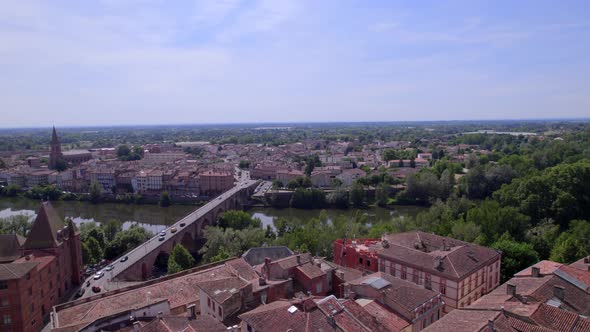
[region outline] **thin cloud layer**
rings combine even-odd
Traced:
[[[580,117],[589,116],[589,23],[584,14],[590,9],[585,2],[571,2],[561,7],[536,1],[528,3],[495,2],[493,7],[471,1],[444,3],[438,1],[401,5],[390,2],[264,0],[174,1],[141,0],[125,1],[104,0],[99,2],[59,1],[8,1],[3,3],[0,18],[0,107],[3,127],[20,126],[247,122],[330,121],[376,121]]]

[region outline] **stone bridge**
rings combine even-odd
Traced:
[[[107,272],[107,277],[113,281],[139,281],[148,279],[151,275],[153,267],[159,255],[169,255],[176,244],[181,244],[192,252],[196,252],[199,246],[199,242],[202,238],[203,230],[206,226],[214,225],[221,214],[229,210],[241,210],[248,201],[257,186],[258,181],[250,180],[242,180],[237,185],[175,223],[166,229],[165,240],[159,241],[159,234],[150,239],[127,254],[128,260],[124,262],[115,262],[113,271]],[[177,229],[175,233],[170,232],[172,228]]]

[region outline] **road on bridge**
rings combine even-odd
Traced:
[[[165,241],[159,241],[159,233],[131,251],[125,254],[128,259],[124,262],[120,262],[121,256],[111,263],[114,268],[110,271],[101,270],[106,273],[99,280],[94,280],[94,274],[86,279],[81,287],[86,289],[82,297],[83,298],[97,295],[91,290],[95,286],[101,287],[101,292],[113,290],[129,285],[134,282],[123,282],[111,281],[119,274],[140,260],[146,255],[161,246]],[[251,180],[249,172],[244,170],[240,171],[236,169],[236,174],[240,174],[236,178],[235,186],[231,189],[216,197],[204,205],[165,229],[166,235],[166,239],[173,235],[169,230],[173,228],[180,229],[180,224],[185,223],[184,227],[188,227],[191,223],[197,220],[211,211],[237,192],[256,183],[256,180]]]

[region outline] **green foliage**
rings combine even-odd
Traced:
[[[577,219],[590,220],[590,172],[590,160],[582,160],[572,164],[563,164],[544,170],[540,173],[513,180],[510,184],[504,186],[492,196],[502,204],[516,207],[523,213],[531,217],[533,224],[536,224],[545,218],[551,218],[564,228],[570,220]]]
[[[18,194],[21,190],[20,186],[12,184],[2,188],[0,188],[0,195],[2,195],[8,197],[14,197],[18,195]]]
[[[58,200],[62,194],[62,191],[58,189],[56,185],[46,185],[42,186],[36,186],[28,190],[24,194],[24,196],[31,199],[41,199]]]
[[[219,218],[218,222],[218,226],[222,228],[232,228],[237,230],[241,230],[250,227],[254,227],[259,228],[262,224],[260,219],[254,218],[248,213],[243,211],[236,210],[232,210],[223,213]]]
[[[356,207],[364,207],[365,205],[365,193],[364,188],[360,183],[356,182],[355,182],[352,187],[350,192],[350,196],[351,204]]]
[[[171,205],[171,199],[169,194],[167,191],[163,191],[160,193],[160,197],[159,204],[161,207],[167,207]]]
[[[326,196],[323,190],[314,188],[302,189],[304,188],[297,188],[294,192],[290,202],[290,206],[295,208],[310,209],[321,208],[326,205]]]
[[[454,183],[454,175],[447,170],[443,171],[439,179],[436,174],[428,170],[424,170],[419,173],[411,175],[407,178],[406,189],[399,197],[401,201],[418,204],[428,204],[437,199],[446,199],[450,196]]]
[[[195,265],[195,261],[187,249],[180,244],[177,244],[173,249],[168,259],[168,274],[171,274],[179,272],[183,270],[190,269]]]
[[[89,198],[91,202],[95,204],[99,202],[101,198],[102,194],[102,189],[99,183],[95,182],[94,182],[90,185],[89,192]]]
[[[30,221],[30,217],[26,215],[20,214],[19,215],[15,215],[7,217],[0,218],[0,234],[17,234],[21,236],[26,237],[31,228],[32,225]]]
[[[144,149],[139,146],[133,146],[135,147],[131,148],[128,146],[123,144],[118,146],[116,152],[119,159],[120,160],[125,161],[129,161],[138,160],[142,158],[144,154]]]
[[[113,240],[105,244],[105,259],[113,259],[135,248],[153,236],[153,234],[142,227],[138,225],[132,225],[129,229],[122,231],[118,232]]]
[[[385,184],[381,184],[376,188],[375,193],[375,200],[377,205],[381,207],[385,207],[387,205],[389,198],[389,188]]]
[[[350,203],[348,191],[345,190],[341,188],[339,188],[329,193],[326,197],[326,202],[331,206],[342,209],[346,209],[349,207]]]
[[[516,241],[507,234],[506,232],[502,237],[499,238],[496,242],[492,243],[491,247],[502,251],[501,277],[501,281],[504,282],[512,277],[516,273],[534,264],[539,261],[538,255],[531,244]]]
[[[484,166],[480,165],[470,169],[468,173],[462,178],[462,189],[469,198],[474,199],[484,199],[490,196],[493,192],[497,190],[504,184],[510,183],[518,174],[508,165],[490,165]]]
[[[590,255],[590,222],[583,220],[574,220],[570,222],[568,231],[561,234],[557,239],[555,245],[552,249],[550,259],[554,261],[565,263],[570,263],[586,256]]]
[[[310,176],[312,172],[315,167],[319,167],[322,165],[318,155],[314,154],[307,157],[305,163],[306,161],[306,164],[304,172],[307,176]]]
[[[484,245],[488,245],[497,240],[502,233],[507,232],[517,241],[523,241],[525,238],[525,233],[530,226],[530,218],[522,214],[515,207],[502,207],[498,202],[491,200],[486,200],[476,207],[468,211],[466,221],[471,222],[481,227]]]
[[[235,230],[231,228],[211,227],[207,227],[204,232],[204,236],[206,242],[200,252],[203,256],[203,260],[206,262],[212,262],[219,259],[220,255],[224,257],[232,257],[241,255],[243,252],[252,247],[260,247],[265,241],[265,231],[260,228],[251,227],[241,230]]]
[[[283,187],[284,185],[280,180],[276,179],[272,181],[272,188],[274,189],[278,189]]]
[[[107,242],[113,241],[118,233],[122,230],[122,224],[119,220],[112,219],[101,225],[103,232]]]
[[[242,169],[248,169],[250,166],[250,161],[246,160],[240,160],[239,164],[239,168]]]
[[[102,260],[103,254],[103,250],[99,242],[93,237],[89,237],[84,243],[85,247],[86,245],[87,254],[86,254],[88,261],[89,264],[95,264]]]
[[[300,176],[293,179],[288,182],[287,187],[292,190],[294,190],[298,188],[308,188],[312,187],[312,183],[310,178],[307,176],[300,177],[302,176]]]

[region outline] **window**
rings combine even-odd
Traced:
[[[440,284],[440,293],[444,295],[446,295],[446,281],[445,279],[441,279]]]
[[[211,307],[211,299],[209,298],[207,298],[208,307]]]
[[[392,273],[390,273],[394,276],[396,276],[396,265],[394,262],[392,265]]]
[[[407,277],[407,268],[404,266],[402,266],[401,271],[401,279],[404,279],[404,281]]]
[[[484,271],[482,271],[481,276],[481,280],[480,284],[484,285],[483,284],[485,283],[485,279],[483,278],[485,278],[484,273]]]
[[[30,296],[32,296],[33,293],[32,288],[33,287],[29,287],[28,291]]]
[[[419,283],[418,280],[418,274],[419,272],[415,269],[413,270],[413,274],[412,278],[413,282],[417,284]]]
[[[10,325],[12,323],[11,316],[7,314],[5,314],[4,317],[3,322],[4,320],[4,325]]]
[[[8,283],[4,281],[0,281],[0,289],[7,289],[8,287]]]
[[[247,332],[252,332],[252,327],[251,326],[247,324]]]
[[[359,257],[359,264],[361,264],[362,266],[363,262],[363,258],[361,257]]]
[[[366,262],[368,267],[370,267],[370,260],[367,260]]]
[[[222,309],[220,305],[218,308],[218,313],[220,319],[222,316]]]
[[[30,273],[27,273],[26,278],[26,280],[30,280],[31,276]]]

